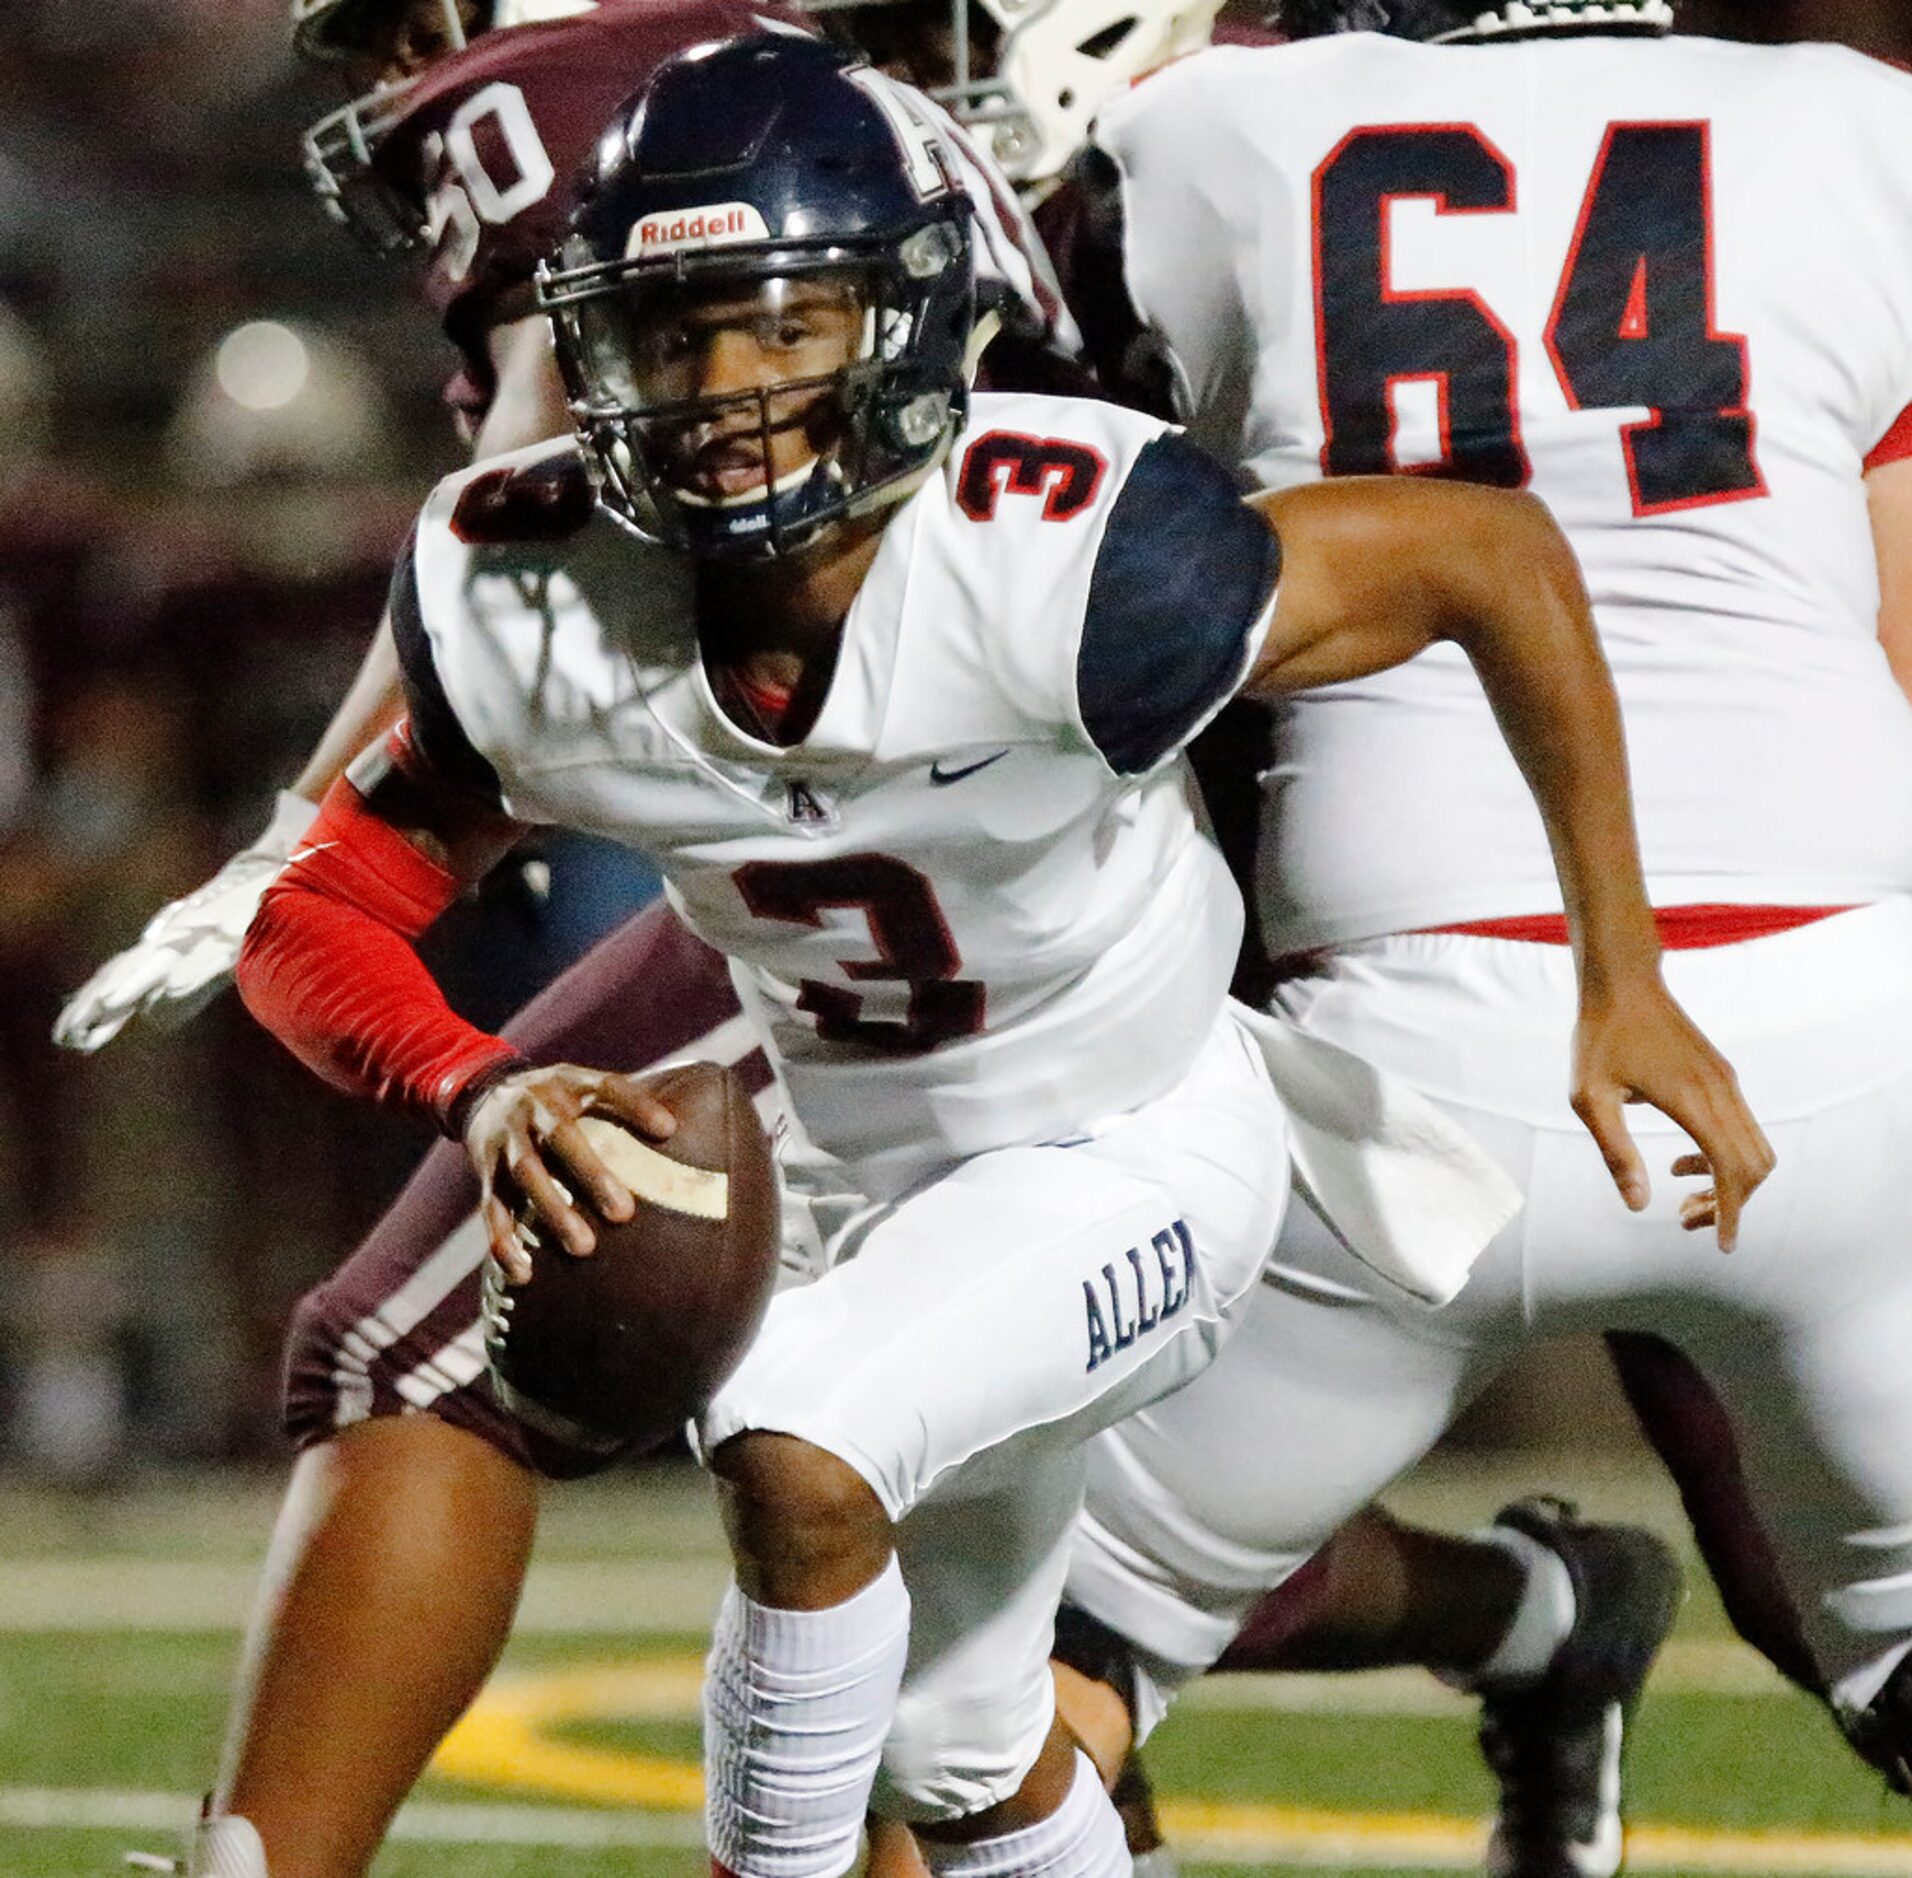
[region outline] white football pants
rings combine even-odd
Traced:
[[[1666,1171],[1686,1139],[1654,1110],[1626,1110],[1655,1184],[1647,1212],[1626,1213],[1592,1142],[1565,1105],[1575,987],[1566,948],[1453,935],[1403,935],[1346,949],[1323,976],[1286,985],[1278,1002],[1294,1021],[1396,1073],[1435,1099],[1506,1165],[1527,1196],[1525,1209],[1487,1250],[1458,1300],[1435,1313],[1388,1294],[1300,1202],[1290,1209],[1276,1258],[1222,1358],[1196,1385],[1098,1438],[1066,1596],[1142,1648],[1144,1726],[1177,1684],[1215,1660],[1254,1603],[1425,1451],[1523,1340],[1610,1329],[1650,1331],[1676,1345],[1701,1369],[1732,1419],[1753,1501],[1799,1610],[1807,1639],[1841,1702],[1863,1706],[1912,1639],[1912,902],[1890,901],[1745,944],[1668,954],[1667,982],[1730,1062],[1779,1156],[1776,1170],[1748,1207],[1734,1255],[1676,1222],[1682,1183]]]
[[[780,1292],[750,1353],[699,1424],[703,1452],[748,1429],[792,1434],[839,1456],[868,1482],[898,1527],[898,1553],[913,1612],[907,1668],[876,1790],[879,1809],[918,1820],[966,1816],[1013,1794],[1040,1751],[1054,1712],[1047,1653],[1082,1484],[1086,1436],[1189,1381],[1212,1361],[1272,1248],[1289,1187],[1283,1116],[1260,1055],[1233,1015],[1225,1012],[1185,1080],[1166,1096],[1063,1142],[979,1155],[847,1227],[823,1277]]]

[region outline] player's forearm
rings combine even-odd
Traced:
[[[389,615],[380,624],[351,687],[291,789],[293,793],[315,802],[321,800],[354,759],[388,733],[405,711],[402,681]]]
[[[475,459],[503,454],[570,434],[571,421],[553,348],[549,321],[539,314],[492,331],[487,342],[494,369],[495,392],[471,446]]]
[[[510,1045],[455,1016],[410,944],[457,898],[462,882],[367,810],[350,783],[341,781],[329,794],[305,848],[269,890],[246,937],[236,978],[251,1013],[313,1071],[335,1088],[419,1117],[451,1133],[475,1089],[521,1060]]]
[[[1446,635],[1462,646],[1476,669],[1504,736],[1542,815],[1580,960],[1583,992],[1597,997],[1639,974],[1656,972],[1659,949],[1644,885],[1619,704],[1578,568],[1570,548],[1540,503],[1525,499],[1509,511],[1515,518],[1453,564],[1464,570]]]

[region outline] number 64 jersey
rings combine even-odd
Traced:
[[[1614,35],[1449,48],[1350,33],[1269,49],[1214,49],[1168,69],[1107,109],[1096,131],[1117,205],[1128,296],[1178,366],[1194,433],[1272,487],[1327,474],[1437,474],[1532,490],[1547,502],[1578,552],[1623,702],[1648,881],[1657,903],[1844,905],[1912,887],[1912,721],[1878,645],[1879,586],[1862,472],[1912,449],[1912,77],[1844,50]],[[1539,821],[1459,655],[1442,647],[1392,674],[1310,695],[1291,707],[1270,789],[1260,900],[1278,950],[1560,907]]]
[[[1087,401],[980,395],[944,466],[894,512],[845,623],[837,664],[817,723],[798,745],[768,744],[722,710],[698,651],[691,562],[639,541],[592,503],[576,453],[547,446],[457,474],[432,496],[395,581],[393,613],[417,743],[438,769],[488,793],[518,819],[582,828],[643,847],[659,861],[673,902],[697,933],[729,956],[746,1007],[760,1022],[805,1132],[877,1198],[960,1156],[1075,1135],[1175,1087],[1214,1030],[1237,955],[1242,918],[1238,891],[1195,817],[1179,748],[1240,684],[1264,631],[1280,563],[1277,539],[1208,457],[1157,421]]]

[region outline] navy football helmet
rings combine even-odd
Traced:
[[[1559,32],[1590,33],[1628,32],[1661,34],[1671,30],[1674,22],[1672,0],[1495,0],[1489,5],[1480,0],[1280,0],[1274,21],[1292,39],[1310,38],[1336,32],[1371,31],[1431,43],[1478,43]]]
[[[708,557],[751,558],[795,552],[832,525],[908,496],[943,458],[961,421],[977,329],[969,199],[919,96],[817,39],[769,32],[694,49],[665,62],[611,124],[581,188],[561,258],[539,272],[539,304],[551,314],[573,416],[608,510],[647,537]]]

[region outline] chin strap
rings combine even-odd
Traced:
[[[963,376],[965,384],[974,387],[984,351],[1001,330],[1003,322],[1000,312],[992,308],[979,313],[971,332],[963,359]]]

